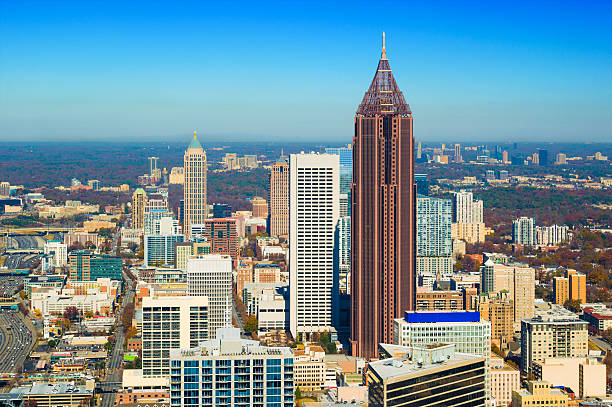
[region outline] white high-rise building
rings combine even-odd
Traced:
[[[185,153],[184,158],[184,209],[183,230],[185,235],[191,236],[191,224],[204,224],[208,214],[207,199],[207,158],[205,153],[194,132],[194,136]]]
[[[169,362],[171,349],[177,349],[195,347],[201,342],[209,339],[209,328],[208,324],[209,302],[207,297],[198,297],[179,296],[175,297],[143,297],[142,302],[142,361],[143,375],[149,377],[161,377],[168,376],[170,372]]]
[[[517,244],[532,246],[535,245],[535,222],[534,218],[521,217],[513,221],[512,232],[513,242]]]
[[[483,200],[473,200],[473,193],[470,191],[463,191],[463,190],[455,194],[454,211],[454,223],[466,223],[470,224],[475,223],[483,223]]]
[[[339,156],[328,154],[301,154],[291,154],[290,162],[290,330],[295,338],[300,333],[327,331],[332,327],[332,316],[334,276],[334,234],[339,216]]]
[[[336,241],[337,253],[337,271],[339,282],[339,288],[342,293],[350,294],[350,264],[351,242],[351,216],[343,216],[339,218],[337,229]]]
[[[43,253],[49,255],[53,255],[52,267],[62,267],[67,265],[67,259],[68,261],[67,252],[67,245],[61,242],[57,241],[49,241],[44,244]]]
[[[214,338],[218,328],[222,328],[231,326],[232,299],[232,257],[228,255],[212,254],[190,257],[187,261],[187,272],[188,294],[191,296],[207,296],[209,300],[209,321],[210,337]]]
[[[562,242],[569,240],[569,236],[568,232],[569,230],[568,226],[550,225],[552,226],[535,226],[535,243],[538,245],[557,245]]]

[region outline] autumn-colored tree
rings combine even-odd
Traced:
[[[258,328],[258,321],[255,315],[249,315],[249,316],[246,321],[244,327],[245,332],[250,333],[256,332]]]
[[[70,320],[73,320],[77,318],[79,314],[79,309],[74,306],[69,306],[64,310],[63,317]]]

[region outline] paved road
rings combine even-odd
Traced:
[[[28,268],[39,259],[40,259],[40,255],[32,254],[8,254],[6,259],[3,265],[9,269],[23,269]]]
[[[8,239],[7,249],[39,249],[43,247],[45,241],[42,237],[36,236],[13,236]]]
[[[116,341],[110,359],[108,359],[106,369],[107,373],[104,382],[110,383],[104,387],[108,390],[114,389],[118,390],[119,386],[111,383],[117,383],[121,382],[121,369],[123,358],[125,337],[121,323],[121,317],[126,305],[134,301],[134,292],[132,288],[131,280],[124,274],[127,289],[123,299],[121,309],[117,316]],[[116,398],[116,393],[112,392],[110,393],[103,393],[102,396],[100,406],[103,407],[111,407],[114,405]]]
[[[19,276],[0,276],[0,296],[7,297],[11,297],[16,294],[19,290],[23,283],[23,277]]]
[[[240,327],[241,332],[244,332],[244,323],[241,318],[236,306],[236,302],[234,301],[232,301],[232,308],[233,316],[238,325],[239,329]]]
[[[12,311],[0,311],[0,373],[7,373],[20,372],[22,368],[24,361],[28,357],[34,346],[36,338],[36,334],[31,322],[25,319],[20,312]]]

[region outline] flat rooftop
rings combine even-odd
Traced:
[[[441,368],[450,368],[455,365],[470,362],[485,361],[485,357],[481,356],[455,352],[451,359],[444,360],[438,363],[424,364],[420,364],[414,361],[400,357],[396,357],[392,358],[375,361],[369,364],[369,369],[371,369],[384,380],[390,380],[406,376],[427,374],[428,370],[433,370]]]
[[[409,323],[428,323],[451,322],[480,322],[480,313],[476,311],[463,311],[459,310],[457,311],[447,311],[443,312],[439,311],[405,311],[404,320]]]

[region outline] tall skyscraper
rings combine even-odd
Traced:
[[[334,236],[339,216],[339,159],[337,155],[323,154],[292,154],[290,158],[290,233],[289,237],[290,249],[290,329],[293,336],[297,338],[298,334],[326,331],[332,327],[332,307],[334,300]]]
[[[152,184],[155,184],[160,180],[161,176],[161,171],[158,167],[158,163],[159,157],[148,157],[150,168],[150,174],[149,172],[150,179]]]
[[[207,160],[206,155],[194,131],[194,136],[184,155],[184,211],[183,226],[184,234],[188,236],[191,235],[191,224],[203,224],[207,216]]]
[[[538,152],[539,160],[539,165],[542,166],[548,166],[548,150],[544,149],[540,149]]]
[[[415,307],[416,269],[416,187],[414,181],[414,146],[412,113],[392,74],[386,54],[383,33],[383,50],[374,78],[357,111],[355,118],[355,135],[353,141],[353,179],[351,199],[352,234],[351,287],[351,346],[353,355],[369,358],[377,357],[378,343],[391,343],[393,336],[393,320]]]
[[[429,182],[427,174],[415,174],[415,181],[418,195],[428,196],[429,194]]]
[[[350,216],[350,211],[349,198],[352,180],[353,161],[352,148],[350,144],[345,147],[333,148],[326,148],[325,152],[329,154],[335,154],[339,156],[340,164],[340,216]]]
[[[211,243],[211,253],[216,254],[222,254],[231,256],[232,260],[236,262],[238,258],[239,251],[238,246],[238,235],[236,223],[236,219],[230,218],[224,218],[222,219],[207,219],[205,222],[205,235],[209,243]]]
[[[217,203],[213,205],[213,218],[227,218],[232,216],[232,209],[230,205]]]
[[[473,200],[473,193],[470,191],[463,191],[463,190],[455,194],[454,209],[454,222],[463,223],[483,223],[483,200]]]
[[[0,183],[0,196],[6,197],[10,196],[10,183],[5,181],[4,181]]]
[[[490,258],[481,267],[481,292],[485,294],[495,292],[506,292],[509,298],[513,301],[514,307],[514,321],[517,325],[522,318],[529,318],[533,316],[534,310],[535,286],[535,270],[525,264],[520,263],[502,264],[494,263]]]
[[[456,163],[460,163],[463,162],[462,156],[461,153],[461,148],[460,144],[455,144],[454,147],[454,158]]]
[[[188,294],[193,297],[202,296],[208,297],[209,306],[208,311],[208,326],[210,338],[215,338],[218,329],[231,326],[232,305],[232,261],[231,256],[215,254],[207,254],[209,255],[196,256],[190,257],[187,261],[187,276]]]
[[[535,222],[534,218],[525,217],[521,217],[513,221],[512,232],[513,242],[517,244],[532,246],[535,245]]]
[[[452,272],[452,258],[451,221],[452,205],[450,200],[419,196],[417,198],[417,235],[416,239],[417,253],[417,274],[447,274]]]
[[[350,216],[343,216],[339,218],[336,233],[336,240],[335,244],[337,252],[336,260],[339,285],[339,289],[341,293],[350,294],[350,265],[351,233],[350,235],[351,227],[350,223],[351,219]]]
[[[275,236],[287,236],[289,232],[289,165],[286,157],[282,155],[272,166],[270,184],[270,235]]]
[[[132,197],[132,229],[144,229],[145,206],[146,208],[147,197],[146,192],[141,188],[137,188]]]

